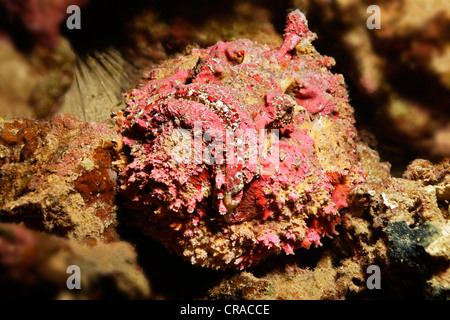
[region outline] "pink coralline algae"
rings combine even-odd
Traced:
[[[120,189],[128,207],[136,211],[134,217],[141,228],[168,248],[196,265],[219,269],[249,267],[275,251],[293,254],[296,248],[309,248],[311,244],[320,247],[322,237],[335,235],[341,212],[349,206],[349,192],[364,178],[356,152],[354,120],[342,76],[333,74],[328,69],[335,64],[332,58],[320,55],[310,43],[316,37],[308,28],[304,15],[297,10],[289,13],[282,47],[274,49],[248,40],[220,42],[207,49],[192,49],[190,53],[165,62],[147,74],[139,87],[126,95],[127,108],[116,117],[128,157],[120,176]]]

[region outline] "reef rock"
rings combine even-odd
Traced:
[[[113,170],[112,162],[116,160],[115,149],[120,141],[118,135],[105,124],[80,122],[69,116],[58,115],[46,120],[34,121],[20,118],[5,120],[0,119],[0,222],[23,223],[30,229],[48,232],[83,242],[114,241],[118,239],[116,228],[117,222],[116,215],[115,194],[117,173]]]
[[[129,243],[120,241],[109,243],[101,243],[91,246],[82,244],[75,240],[71,240],[46,233],[31,230],[21,225],[4,223],[0,223],[0,260],[2,291],[0,295],[1,299],[77,299],[81,300],[90,299],[126,299],[137,299],[148,298],[150,294],[150,286],[142,270],[138,265],[136,253]],[[78,274],[80,278],[76,281],[71,278],[71,273],[75,278]],[[76,289],[68,287],[73,284]],[[78,270],[77,274],[74,270]]]

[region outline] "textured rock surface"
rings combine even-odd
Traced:
[[[116,173],[112,168],[112,163],[115,159],[115,149],[118,136],[104,124],[80,122],[69,116],[55,116],[49,120],[37,121],[22,119],[0,120],[0,220],[11,222],[23,222],[31,228],[56,234],[81,241],[109,241],[117,238],[115,228],[117,224],[115,206]]]
[[[94,246],[83,245],[76,241],[30,230],[22,226],[11,224],[0,223],[0,265],[2,269],[0,280],[2,284],[2,291],[0,295],[1,299],[87,299],[126,298],[131,299],[148,298],[150,294],[150,287],[142,271],[137,264],[135,252],[130,244],[123,242],[116,242],[108,244],[101,243]],[[66,285],[66,281],[73,271],[68,272],[68,266],[79,266],[80,290],[70,290]]]

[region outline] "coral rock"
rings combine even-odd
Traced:
[[[304,15],[298,10],[289,13],[283,45],[275,49],[246,40],[218,43],[206,49],[192,49],[191,53],[165,62],[148,73],[139,87],[126,95],[127,108],[115,118],[128,150],[129,162],[120,175],[121,191],[129,207],[137,211],[136,217],[143,230],[194,264],[214,268],[244,268],[259,261],[272,252],[294,253],[295,248],[321,245],[321,237],[336,235],[335,227],[340,221],[340,211],[349,206],[348,193],[365,178],[356,153],[356,131],[353,125],[353,111],[349,104],[342,76],[333,74],[328,69],[335,63],[332,58],[320,55],[310,43],[316,37],[308,28]]]
[[[9,222],[23,222],[27,227],[37,230],[49,232],[81,241],[89,242],[117,240],[115,228],[117,222],[116,217],[115,194],[117,173],[113,170],[112,163],[115,159],[115,151],[117,135],[104,124],[79,122],[70,116],[55,116],[49,120],[35,121],[21,119],[1,120],[0,126],[0,221]]]
[[[92,246],[87,246],[74,241],[43,233],[30,230],[21,225],[0,223],[0,267],[2,271],[0,278],[3,287],[0,297],[10,299],[36,298],[43,299],[90,299],[123,298],[135,299],[140,298],[148,298],[150,294],[150,286],[137,262],[136,254],[132,246],[126,242],[102,243]],[[71,274],[68,270],[69,265],[79,267],[80,282],[81,290],[69,290],[67,283]]]

